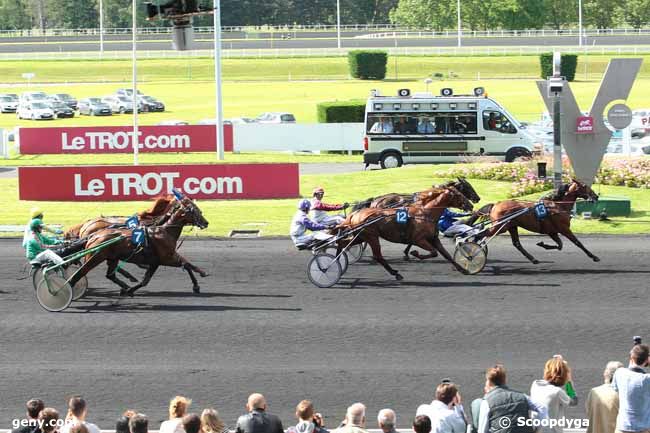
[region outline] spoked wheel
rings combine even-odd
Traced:
[[[72,301],[73,292],[71,287],[66,281],[66,279],[52,272],[40,280],[36,290],[36,297],[40,305],[46,310],[52,312],[58,312],[66,309]]]
[[[457,245],[454,254],[454,261],[460,265],[468,274],[477,274],[483,270],[486,264],[487,256],[487,248],[482,247],[481,245],[474,242],[462,242]]]
[[[43,277],[43,267],[33,267],[30,273],[31,273],[34,290],[36,290],[39,284]]]
[[[348,254],[345,250],[339,255],[338,256],[338,260],[341,267],[342,273],[343,275],[347,272],[350,262]],[[325,253],[331,255],[335,257],[337,256],[337,248],[332,247],[325,249]]]
[[[347,253],[350,264],[353,264],[358,262],[363,256],[364,251],[365,243],[353,245],[352,246],[348,248]]]
[[[339,261],[336,260],[336,257],[325,253],[320,253],[311,258],[308,264],[308,277],[311,282],[318,287],[323,288],[329,288],[336,284],[340,279],[343,273]]]
[[[88,287],[88,278],[84,275],[73,287],[73,295],[72,300],[76,301],[82,298],[85,294]],[[70,279],[74,274],[81,266],[77,264],[72,264],[67,267],[64,273],[66,280]]]

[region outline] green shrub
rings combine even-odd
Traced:
[[[577,67],[578,56],[574,54],[561,54],[561,75],[566,77],[567,81],[574,81]],[[541,78],[546,79],[553,74],[553,53],[543,53],[540,57]]]
[[[363,123],[364,121],[366,101],[362,100],[350,100],[346,101],[325,102],[317,104],[317,118],[319,123]]]
[[[348,61],[350,74],[353,78],[382,80],[386,77],[387,63],[387,52],[374,50],[370,51],[366,50],[355,50],[348,52]]]

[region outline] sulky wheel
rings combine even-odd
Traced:
[[[36,290],[43,277],[43,267],[33,267],[30,273],[32,273],[31,274],[34,290]]]
[[[352,264],[356,263],[363,257],[364,249],[365,244],[355,244],[357,245],[353,245],[348,248],[347,253],[350,264]]]
[[[341,267],[342,273],[343,275],[347,272],[350,262],[348,255],[346,251],[342,251],[338,256],[338,260]],[[337,256],[337,248],[333,247],[330,247],[325,250],[325,254],[326,253],[335,257]]]
[[[339,261],[336,260],[336,257],[329,254],[321,253],[311,258],[308,264],[308,277],[311,282],[318,287],[323,288],[328,288],[336,284],[340,279],[343,273]]]
[[[73,287],[73,296],[72,300],[75,301],[81,299],[85,294],[88,287],[88,278],[84,275]],[[81,266],[77,264],[70,264],[65,270],[64,275],[68,281]]]
[[[454,254],[454,261],[458,264],[469,274],[477,274],[482,271],[486,264],[487,255],[486,250],[480,245],[474,242],[462,242],[457,245]]]
[[[72,289],[63,277],[62,277],[52,272],[42,278],[36,289],[36,297],[40,305],[46,310],[52,312],[58,312],[66,309],[71,304],[73,292]]]

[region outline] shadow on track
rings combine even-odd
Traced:
[[[517,275],[533,275],[556,274],[583,275],[588,275],[601,274],[605,275],[616,274],[650,274],[650,270],[626,270],[604,269],[550,269],[528,268],[509,268],[494,266],[488,265],[483,273],[487,275],[496,275],[500,276]]]
[[[395,281],[384,281],[366,280],[359,278],[343,281],[337,286],[332,287],[327,290],[369,289],[387,289],[416,287],[423,288],[430,288],[434,289],[438,288],[455,287],[492,287],[499,286],[522,287],[522,284],[512,283],[492,282],[470,281],[453,281],[455,282],[443,281],[429,282],[404,280],[400,283]],[[562,284],[546,283],[526,283],[525,286],[530,287],[560,287]]]
[[[79,301],[68,308],[63,314],[69,313],[73,314],[94,313],[140,313],[169,312],[214,312],[237,311],[268,311],[291,312],[298,312],[303,310],[299,308],[275,308],[253,307],[241,307],[214,305],[154,305],[142,303],[123,302],[118,301],[112,303],[92,301]]]

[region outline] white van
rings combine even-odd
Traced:
[[[453,89],[442,89],[440,97],[427,93],[411,95],[409,89],[400,89],[397,97],[381,96],[375,90],[367,102],[365,115],[364,162],[367,166],[371,164],[380,164],[382,168],[392,168],[411,163],[456,162],[469,155],[481,155],[497,157],[509,162],[521,157],[529,157],[541,147],[516,119],[494,100],[484,95],[484,88],[474,88],[474,95],[453,95]]]

